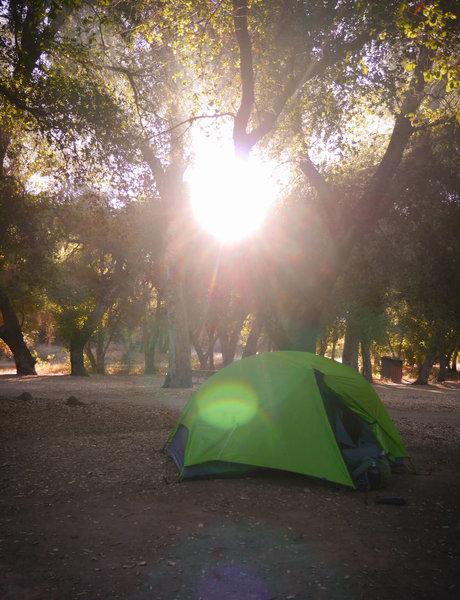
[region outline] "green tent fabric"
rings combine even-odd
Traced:
[[[386,410],[374,389],[361,375],[349,367],[330,359],[304,352],[280,351],[255,355],[230,364],[205,382],[191,397],[181,414],[169,438],[167,450],[178,466],[180,479],[206,475],[235,474],[255,468],[278,469],[325,479],[329,481],[355,487],[340,444],[337,439],[338,431],[333,428],[327,396],[335,398],[335,403],[357,416],[372,431],[374,444],[392,460],[407,457],[407,452]]]

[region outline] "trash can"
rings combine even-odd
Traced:
[[[403,361],[402,359],[385,356],[381,358],[381,379],[388,379],[396,383],[401,383],[402,379],[402,369]]]

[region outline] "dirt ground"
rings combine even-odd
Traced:
[[[192,391],[162,390],[162,378],[145,376],[93,376],[85,379],[66,376],[17,377],[3,374],[0,378],[0,523],[0,597],[4,600],[120,599],[127,600],[289,600],[318,599],[336,600],[452,599],[460,597],[459,564],[459,473],[460,383],[449,383],[419,387],[391,384],[375,384],[412,457],[419,474],[395,473],[388,488],[367,494],[334,487],[316,480],[284,474],[240,479],[177,482],[176,467],[162,451],[172,426]],[[376,504],[376,496],[405,498],[405,506]],[[67,404],[68,397],[75,396],[82,404]]]

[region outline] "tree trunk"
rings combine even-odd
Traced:
[[[0,337],[7,345],[11,351],[14,357],[17,375],[36,375],[35,366],[36,361],[32,356],[24,340],[20,324],[16,314],[7,295],[2,291],[0,291],[0,309],[2,313],[4,322],[0,329]]]
[[[164,301],[162,290],[158,290],[158,294],[156,306],[154,313],[153,319],[146,323],[144,330],[144,374],[153,374],[157,373],[157,369],[155,365],[155,359],[157,348],[161,353],[161,341],[165,323],[164,322],[165,317],[164,312]]]
[[[104,332],[100,329],[96,334],[96,373],[101,375],[105,375],[105,355],[107,347],[104,349]]]
[[[188,243],[192,238],[190,230],[190,207],[187,201],[187,193],[183,178],[184,169],[181,163],[179,148],[172,148],[172,159],[170,164],[165,170],[159,157],[155,154],[147,142],[141,146],[143,156],[155,179],[164,209],[167,230],[165,255],[166,259],[166,289],[168,317],[169,359],[169,369],[163,387],[185,388],[192,387],[191,346],[187,314],[184,296],[186,254]]]
[[[258,342],[262,331],[263,325],[263,319],[260,317],[256,317],[252,325],[251,329],[249,333],[245,347],[243,351],[242,358],[248,357],[257,353]]]
[[[289,324],[287,328],[291,342],[291,348],[286,349],[308,352],[315,354],[316,350],[317,339],[321,330],[320,323],[321,311],[314,306],[310,305],[302,309],[299,313],[292,315]]]
[[[91,343],[91,341],[88,341],[84,348],[84,352],[86,356],[90,362],[92,372],[96,373],[97,365],[97,361],[95,356],[92,350]]]
[[[441,383],[445,381],[446,377],[447,363],[445,337],[442,337],[439,344],[439,372],[437,377],[437,381]]]
[[[84,365],[84,349],[85,345],[88,340],[83,338],[81,335],[76,335],[70,339],[70,348],[71,376],[88,376],[88,373]]]
[[[223,366],[226,366],[232,363],[234,360],[238,343],[243,325],[247,315],[245,315],[238,320],[229,336],[226,332],[219,332],[219,338],[221,343],[222,351],[222,358]]]
[[[215,338],[211,349],[210,347],[210,351],[208,359],[208,365],[209,370],[213,370],[215,369],[214,354],[214,350],[215,342],[217,338]]]
[[[203,349],[201,345],[200,338],[200,334],[191,331],[190,334],[191,341],[194,348],[198,357],[200,363],[200,367],[203,371],[207,369],[208,359],[208,355]]]
[[[359,329],[356,323],[350,317],[347,321],[347,325],[345,337],[342,359],[343,364],[349,365],[354,369],[358,371],[359,338]]]
[[[334,360],[335,360],[335,356],[337,343],[339,335],[338,333],[338,329],[336,328],[334,328],[332,335],[332,342],[331,359]]]
[[[146,335],[144,339],[144,374],[151,375],[156,373],[155,360],[155,353],[157,340],[155,334]]]
[[[369,383],[373,382],[371,357],[370,350],[370,345],[367,336],[362,336],[361,341],[361,353],[363,364],[362,375]]]
[[[168,324],[169,342],[169,369],[163,387],[168,388],[187,388],[192,387],[191,346],[186,307],[183,295],[182,283],[178,280],[177,276],[171,275],[168,277],[167,290]]]
[[[433,335],[431,343],[424,361],[421,367],[417,378],[413,385],[427,385],[428,381],[433,365],[438,354],[438,350],[440,345],[441,333],[438,331]]]
[[[264,313],[264,325],[273,345],[276,350],[293,350],[316,353],[316,342],[321,329],[320,322],[321,310],[311,303],[305,306],[288,309],[284,309],[281,315],[276,315],[275,312],[268,311]]]
[[[322,336],[319,341],[317,354],[321,356],[324,356],[326,352],[327,348],[327,338],[326,336]]]

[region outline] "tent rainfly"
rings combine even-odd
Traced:
[[[385,408],[374,389],[359,373],[347,366],[324,357],[298,351],[279,351],[255,355],[230,364],[206,381],[191,397],[181,414],[168,440],[167,451],[178,467],[180,479],[210,476],[241,475],[257,469],[277,469],[306,475],[356,488],[367,489],[378,487],[388,480],[391,466],[401,463],[408,454]]]

